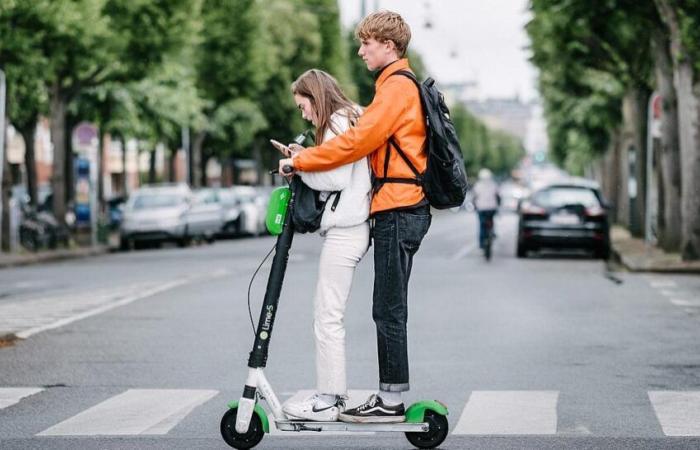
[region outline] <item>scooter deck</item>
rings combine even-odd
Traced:
[[[408,423],[404,422],[398,423],[349,423],[337,421],[333,422],[307,421],[299,420],[283,420],[275,422],[277,429],[283,431],[317,431],[315,432],[330,431],[369,432],[427,432],[430,426],[426,423]]]

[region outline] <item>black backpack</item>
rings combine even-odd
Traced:
[[[387,144],[384,172],[384,177],[375,177],[375,192],[386,182],[408,183],[421,185],[430,205],[438,209],[444,209],[461,206],[464,202],[468,186],[463,156],[456,131],[449,115],[449,111],[444,101],[443,95],[436,89],[433,78],[428,78],[421,84],[412,72],[401,70],[391,74],[405,76],[412,80],[419,90],[422,105],[426,120],[426,140],[427,162],[426,171],[422,174],[417,171],[393,137],[389,141],[395,148],[414,174],[415,178],[411,179],[387,177],[389,154],[391,145]]]
[[[336,195],[330,208],[335,211],[341,195],[341,191],[334,191],[329,194],[325,201],[320,199],[321,192],[313,189],[304,183],[299,175],[295,175],[290,184],[290,188],[294,195],[294,204],[292,212],[292,219],[294,226],[294,231],[300,233],[314,232],[320,228],[322,218],[326,205],[334,193]]]

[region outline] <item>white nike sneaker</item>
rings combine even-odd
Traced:
[[[290,419],[295,420],[326,421],[337,421],[343,402],[340,398],[333,404],[328,403],[317,394],[314,394],[303,400],[295,402],[288,402],[283,405],[283,411]]]

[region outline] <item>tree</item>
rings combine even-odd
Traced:
[[[19,2],[10,1],[0,4],[0,66],[6,73],[8,90],[7,113],[9,120],[20,133],[25,141],[25,160],[27,179],[27,190],[32,206],[37,204],[37,187],[34,151],[34,138],[39,115],[47,111],[48,103],[47,95],[41,75],[48,61],[40,50],[41,29],[32,34],[15,32],[16,28],[31,28],[41,19],[37,15],[37,9],[32,6],[31,2]]]
[[[32,2],[11,1],[3,2],[5,19],[11,24],[27,10],[31,10],[33,20],[12,27],[13,39],[35,38],[42,55],[46,62],[40,73],[49,98],[52,143],[54,150],[53,175],[52,179],[54,212],[59,220],[64,220],[66,208],[66,166],[70,167],[70,158],[65,149],[70,134],[66,121],[68,105],[82,90],[111,82],[124,83],[142,78],[162,61],[163,56],[182,42],[182,32],[190,18],[191,2],[184,0],[37,0]]]
[[[698,27],[700,23],[700,2],[696,0],[679,1],[675,0],[655,0],[655,4],[670,37],[670,51],[673,63],[674,85],[676,92],[680,149],[681,183],[681,215],[682,219],[681,232],[681,253],[684,260],[700,260],[700,181],[697,176],[700,171],[700,102],[698,98],[700,87],[700,34]]]
[[[579,149],[574,161],[591,160],[584,155],[601,156],[609,146],[603,145],[593,148],[584,143],[587,138],[592,138],[591,143],[619,142],[619,178],[635,177],[637,182],[637,193],[629,213],[626,209],[629,195],[623,182],[617,192],[618,220],[630,225],[633,233],[641,236],[645,204],[646,120],[647,102],[653,86],[651,42],[652,33],[660,24],[658,16],[651,3],[626,0],[599,0],[584,3],[573,0],[531,0],[534,17],[527,27],[533,43],[533,62],[542,70],[541,89],[545,97],[545,110],[551,122],[549,129],[554,142],[564,142],[567,155]],[[592,129],[586,126],[589,113],[576,120],[560,119],[564,112],[553,107],[569,105],[578,109],[588,98],[593,100],[592,105],[611,105],[620,111],[621,122],[613,121]],[[610,92],[606,85],[598,82],[603,77],[622,88],[622,97],[618,101],[619,89]],[[628,159],[635,162],[634,173],[628,174]],[[574,134],[553,127],[567,126]],[[618,114],[612,110],[606,117],[613,118]],[[618,139],[611,139],[614,133],[621,133]],[[571,145],[570,138],[583,145]],[[606,139],[599,139],[601,132],[608,135]]]
[[[268,39],[263,30],[263,11],[260,3],[254,0],[205,0],[202,12],[202,36],[196,52],[196,84],[200,97],[205,101],[203,111],[206,120],[196,132],[193,145],[192,174],[192,183],[196,186],[206,183],[205,165],[207,157],[203,153],[205,146],[210,145],[209,155],[213,155],[216,149],[222,150],[233,141],[226,135],[227,125],[220,119],[249,114],[244,120],[252,122],[257,129],[261,126],[259,119],[263,110],[256,102],[248,103],[243,108],[240,99],[254,99],[263,92],[266,82],[278,63],[270,57]],[[279,18],[274,22],[278,29],[287,29],[294,20],[286,21]],[[266,5],[266,10],[273,6]]]

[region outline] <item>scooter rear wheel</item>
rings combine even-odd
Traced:
[[[424,416],[424,422],[428,423],[430,429],[426,432],[406,432],[405,434],[409,442],[416,447],[422,449],[428,449],[437,447],[444,441],[448,434],[448,421],[446,417],[431,410],[426,410]]]
[[[235,428],[237,413],[237,408],[231,408],[226,412],[222,418],[220,428],[223,439],[230,446],[240,450],[249,449],[255,446],[261,441],[264,436],[264,431],[261,420],[257,414],[252,415],[248,431],[243,434],[236,432]]]

